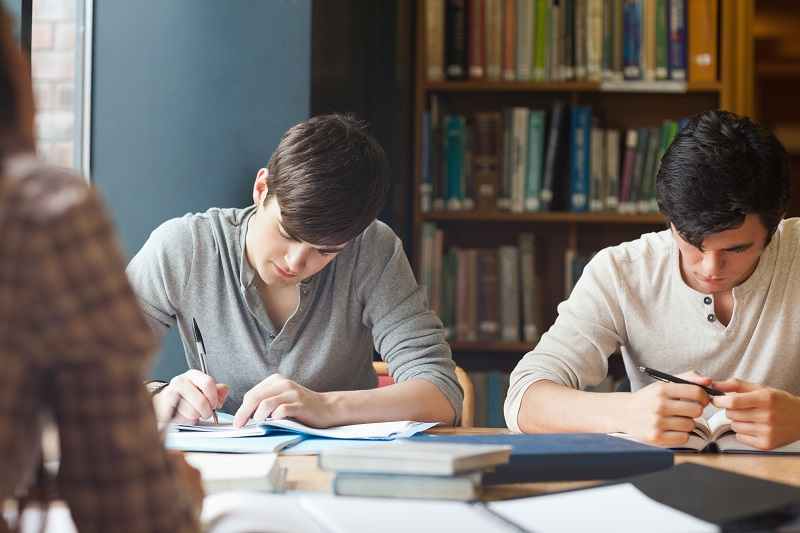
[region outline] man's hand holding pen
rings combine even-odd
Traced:
[[[693,370],[676,376],[693,383],[689,384],[661,381],[651,384],[627,396],[625,400],[624,415],[621,419],[621,430],[636,437],[642,441],[662,446],[676,446],[686,443],[689,438],[689,432],[695,428],[694,418],[702,416],[703,410],[710,402],[710,397],[704,388],[711,385],[712,379],[703,377]]]
[[[175,404],[179,409],[173,421],[183,423],[197,423],[199,419],[207,419],[213,417],[213,410],[222,406],[229,393],[228,385],[218,384],[208,375],[198,370],[193,369],[173,378],[161,392],[153,397],[153,403],[157,419],[162,422],[170,422]]]

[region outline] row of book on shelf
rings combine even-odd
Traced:
[[[623,129],[603,127],[600,117],[590,106],[569,106],[557,99],[549,111],[519,106],[496,111],[477,111],[469,115],[446,115],[438,119],[435,110],[423,111],[422,126],[420,206],[422,211],[496,210],[523,213],[567,210],[575,212],[657,213],[655,181],[662,157],[686,119],[679,120],[664,119],[660,125]]]
[[[427,287],[430,307],[442,320],[448,339],[463,342],[485,342],[534,343],[539,334],[540,301],[538,283],[535,273],[535,235],[529,232],[519,233],[517,245],[505,245],[494,248],[463,248],[455,245],[444,249],[445,231],[431,222],[425,222],[422,227],[420,284]]]
[[[425,222],[422,227],[420,284],[426,287],[430,307],[442,321],[448,340],[463,342],[489,342],[526,343],[532,345],[537,341],[541,331],[541,282],[536,272],[536,240],[533,232],[520,232],[517,237],[517,244],[486,248],[450,246],[445,250],[445,231],[432,222]],[[564,262],[564,299],[568,297],[593,254],[580,253],[572,248],[566,248]]]
[[[434,82],[443,80],[532,81],[607,81],[637,80],[652,81],[666,80],[711,82],[717,79],[719,44],[719,7],[717,0],[425,0],[426,56],[427,80]]]

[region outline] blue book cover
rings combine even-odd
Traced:
[[[410,440],[425,439],[435,439],[441,442],[455,442],[481,444],[505,444],[513,446],[509,463],[496,466],[493,472],[485,472],[483,480],[484,485],[537,482],[612,479],[661,470],[671,467],[674,463],[674,455],[671,450],[601,433],[577,433],[573,434],[485,434],[463,435],[416,435]]]
[[[570,187],[570,210],[574,212],[584,212],[588,211],[590,163],[591,108],[586,106],[576,106],[571,109],[571,128]]]
[[[526,212],[536,212],[540,210],[541,206],[540,196],[542,181],[545,141],[545,123],[546,113],[542,110],[531,110],[529,117],[528,147],[527,156],[526,183],[525,201],[524,206]]]
[[[667,23],[668,52],[667,56],[668,64],[668,78],[672,80],[687,81],[687,32],[686,9],[686,0],[668,0]]]
[[[491,370],[486,373],[487,417],[487,427],[506,427],[503,420],[501,394],[503,399],[505,396],[501,390],[500,379],[500,372],[496,370]]]
[[[461,210],[464,197],[463,187],[464,181],[464,145],[466,125],[464,117],[459,115],[449,115],[444,117],[444,125],[445,188],[445,206],[447,210]]]
[[[642,78],[641,61],[641,31],[642,25],[641,4],[641,0],[625,0],[623,15],[623,76],[625,80],[638,80]]]

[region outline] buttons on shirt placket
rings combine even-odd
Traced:
[[[716,316],[714,313],[713,300],[711,296],[705,296],[703,299],[703,303],[706,305],[707,317],[706,317],[709,322],[716,322]]]

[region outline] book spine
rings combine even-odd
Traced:
[[[605,155],[604,142],[604,131],[599,125],[593,124],[591,129],[590,140],[590,190],[589,211],[594,212],[603,212],[605,209],[605,202],[607,185],[605,184],[604,159]]]
[[[433,233],[431,257],[432,264],[431,285],[431,308],[436,315],[442,317],[442,290],[443,270],[442,266],[444,234],[442,229],[436,228]]]
[[[640,46],[642,20],[640,0],[625,0],[624,8],[623,31],[624,38],[623,61],[623,77],[627,80],[637,80],[641,79],[641,44]]]
[[[467,329],[466,338],[467,342],[475,342],[478,340],[479,322],[478,311],[480,303],[479,292],[479,256],[478,249],[470,248],[467,252],[467,299],[468,303],[467,316]]]
[[[669,79],[679,81],[685,81],[687,78],[687,51],[686,47],[687,43],[686,22],[686,0],[668,0],[668,72]]]
[[[498,248],[499,266],[500,304],[500,339],[505,342],[520,342],[520,285],[519,262],[519,250],[517,246],[503,245]]]
[[[468,340],[469,318],[469,314],[470,304],[468,292],[468,249],[459,249],[457,253],[456,278],[456,323],[455,338],[459,341],[463,342]]]
[[[601,69],[601,77],[602,81],[614,81],[613,62],[613,16],[614,0],[602,0],[602,46]]]
[[[640,42],[641,50],[641,69],[642,79],[649,82],[656,81],[656,0],[641,0],[642,4],[641,10],[642,16],[641,38]]]
[[[448,79],[458,80],[466,78],[467,72],[466,31],[467,33],[466,0],[446,0],[445,25],[445,74]]]
[[[425,222],[422,226],[421,231],[422,235],[420,241],[421,245],[420,264],[420,284],[426,288],[427,303],[430,309],[433,301],[433,245],[434,233],[436,228],[434,223],[430,222]]]
[[[512,111],[512,108],[503,108],[502,113],[501,154],[500,171],[500,182],[498,202],[498,208],[502,211],[510,211],[511,195],[510,188],[513,163]]]
[[[642,181],[644,173],[644,164],[648,143],[649,129],[642,127],[639,131],[638,141],[635,154],[632,174],[629,198],[632,205],[632,214],[638,210],[638,203],[641,195]]]
[[[620,194],[620,131],[615,129],[607,129],[605,132],[605,162],[604,171],[606,175],[605,179],[606,185],[606,195],[605,206],[607,211],[612,212],[617,212],[619,208]]]
[[[526,173],[525,212],[538,212],[541,208],[541,202],[540,198],[544,155],[545,123],[545,112],[541,110],[531,110],[529,115],[528,134],[528,147]]]
[[[529,121],[530,110],[525,107],[516,107],[512,109],[511,158],[510,212],[524,212],[524,207],[526,184],[528,139]]]
[[[564,69],[563,80],[568,81],[575,80],[575,44],[574,21],[574,8],[575,0],[561,0],[563,8],[562,17],[564,21],[564,40],[563,44],[564,50]]]
[[[624,33],[624,0],[612,0],[612,74],[613,72],[612,81],[623,81],[624,60],[623,57],[625,31]]]
[[[465,122],[464,139],[464,152],[462,165],[463,177],[463,189],[462,210],[475,210],[473,162],[474,138],[474,127],[470,124]]]
[[[464,134],[466,126],[464,116],[449,115],[444,117],[445,141],[445,206],[447,210],[458,211],[462,209],[463,189]]]
[[[656,158],[661,140],[661,136],[659,128],[650,128],[648,131],[648,136],[642,180],[642,184],[639,197],[638,208],[639,213],[649,213],[653,201],[655,197],[656,182],[655,184]]]
[[[538,306],[535,288],[535,237],[533,233],[523,232],[518,235],[518,240],[520,264],[520,274],[522,318],[522,331],[523,341],[527,343],[534,343],[538,337]]]
[[[500,144],[502,124],[501,114],[496,112],[476,112],[474,115],[473,134],[473,170],[475,209],[483,211],[493,211],[498,209],[498,204],[500,181]]]
[[[485,4],[485,29],[484,33],[485,43],[485,55],[486,81],[499,81],[501,78],[502,67],[503,31],[503,18],[502,14],[503,0],[484,0]]]
[[[563,48],[565,29],[562,22],[563,18],[561,5],[558,1],[550,4],[549,8],[550,12],[549,37],[549,56],[548,79],[551,81],[563,81],[564,59],[564,52]]]
[[[589,162],[591,115],[591,109],[584,106],[576,106],[571,109],[571,144],[570,187],[570,210],[576,212],[584,212],[588,210],[589,185]]]
[[[587,37],[586,72],[588,80],[597,82],[601,81],[602,75],[603,36],[603,0],[588,0],[587,11],[587,20],[586,29]]]
[[[420,134],[421,143],[420,150],[421,155],[420,160],[420,209],[423,213],[431,211],[432,205],[433,190],[432,161],[432,148],[431,115],[429,109],[422,112],[420,124],[421,129]]]
[[[587,79],[587,58],[588,38],[587,28],[588,0],[575,0],[574,9],[574,55],[575,79],[580,81]]]
[[[537,81],[546,81],[546,63],[548,36],[548,23],[549,19],[548,6],[548,0],[536,0],[536,28],[534,34],[535,43],[534,52],[533,80]]]
[[[500,332],[499,268],[498,250],[493,248],[479,249],[478,256],[478,278],[479,282],[478,301],[478,340],[485,342],[498,341]]]
[[[667,0],[656,0],[656,79],[660,81],[669,79],[668,66],[668,42],[667,19]]]
[[[444,0],[425,0],[426,48],[426,66],[427,80],[433,82],[444,80],[444,27],[445,9]]]
[[[534,22],[534,0],[518,0],[517,5],[517,35],[516,58],[516,70],[517,80],[522,81],[530,81],[532,77],[533,26]]]
[[[517,31],[517,0],[504,0],[503,9],[503,51],[502,74],[502,79],[506,81],[516,81],[516,53]]]
[[[637,129],[629,129],[626,134],[626,138],[619,195],[619,213],[629,214],[635,211],[630,200],[631,186],[634,164],[638,142],[639,133]]]
[[[485,15],[485,11],[484,0],[467,0],[467,36],[468,42],[467,49],[468,71],[468,77],[470,80],[477,81],[485,79],[485,41],[484,37]]]
[[[565,112],[565,104],[561,101],[554,101],[548,128],[547,145],[545,156],[541,194],[541,211],[550,211],[555,198],[555,185],[556,175],[559,170],[559,163],[562,140],[563,116]]]
[[[688,80],[694,82],[712,82],[717,80],[718,54],[718,0],[691,0],[688,4]]]

